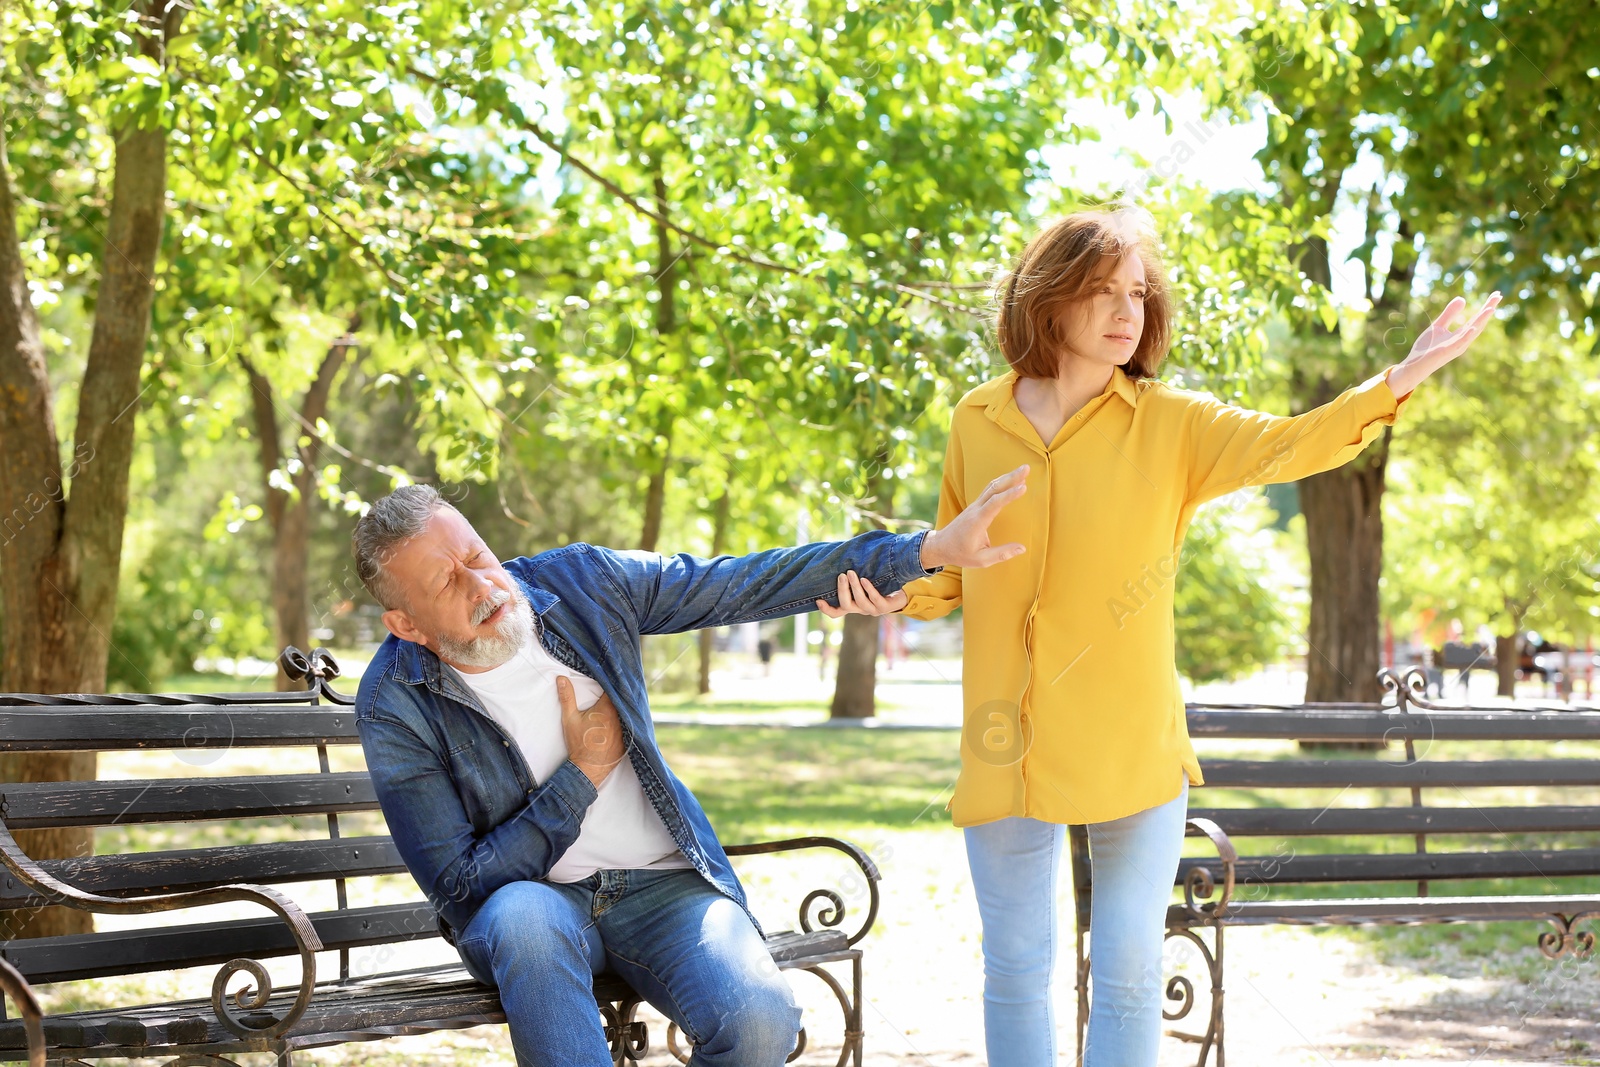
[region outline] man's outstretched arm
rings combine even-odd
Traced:
[[[1026,466],[995,480],[978,499],[942,530],[901,535],[875,530],[847,540],[769,550],[739,557],[725,556],[707,559],[687,554],[667,556],[647,552],[614,550],[590,546],[623,603],[633,609],[640,634],[672,633],[787,616],[813,610],[818,599],[838,606],[839,577],[852,571],[881,591],[894,593],[907,583],[949,565],[977,568],[1010,559],[1024,550],[1021,544],[990,546],[987,529],[1001,508],[1025,492]]]

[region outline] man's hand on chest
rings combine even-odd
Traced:
[[[625,751],[619,715],[609,697],[603,693],[588,709],[579,711],[572,680],[564,675],[557,677],[555,684],[561,707],[561,727],[568,751],[568,757],[598,788],[624,757]]]

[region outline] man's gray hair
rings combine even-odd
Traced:
[[[433,515],[440,510],[453,508],[432,486],[415,484],[400,487],[372,503],[355,527],[352,542],[358,576],[374,599],[386,610],[406,607],[406,598],[387,568],[387,564],[401,545],[422,532]]]

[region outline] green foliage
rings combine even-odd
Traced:
[[[1552,638],[1580,641],[1600,628],[1600,492],[1600,364],[1554,330],[1525,330],[1515,340],[1495,330],[1483,336],[1471,359],[1452,364],[1398,430],[1397,447],[1406,459],[1396,464],[1391,492],[1384,498],[1389,542],[1385,557],[1384,605],[1399,617],[1425,608],[1463,621],[1469,632],[1485,621],[1505,635],[1531,627]]]
[[[1299,631],[1297,620],[1303,613],[1304,595],[1278,544],[1284,535],[1270,528],[1272,517],[1259,494],[1250,491],[1201,508],[1190,527],[1181,557],[1174,599],[1177,667],[1181,674],[1195,684],[1241,677],[1279,661]]]
[[[182,564],[178,558],[144,560],[135,574],[121,582],[106,677],[107,691],[160,692],[172,674],[190,670],[196,658],[203,653],[208,636],[203,620],[195,618],[192,576],[168,568]]]
[[[1257,56],[1252,80],[1267,102],[1268,145],[1258,156],[1294,231],[1305,236],[1325,230],[1337,204],[1352,210],[1365,220],[1365,239],[1354,253],[1367,295],[1380,304],[1385,300],[1382,276],[1390,264],[1422,257],[1419,278],[1435,291],[1502,289],[1509,328],[1518,332],[1537,312],[1579,323],[1593,344],[1595,251],[1600,241],[1593,205],[1600,194],[1600,158],[1595,154],[1592,108],[1600,34],[1591,6],[1577,0],[1528,7],[1410,1],[1379,5],[1314,5],[1296,37],[1324,45],[1319,53],[1306,53],[1277,26],[1260,22],[1243,35],[1244,50]],[[1377,322],[1367,358],[1391,361],[1405,352],[1384,352],[1386,329],[1406,322],[1403,306],[1399,320]],[[1309,249],[1302,268],[1313,278],[1329,270],[1324,251]]]
[[[547,431],[612,462],[619,488],[669,470],[703,502],[733,485],[741,503],[778,494],[810,499],[826,530],[854,529],[858,510],[893,513],[894,486],[937,463],[950,400],[992,372],[981,291],[1026,239],[1035,217],[1077,201],[1070,191],[1052,192],[1042,152],[1056,140],[1096,135],[1063,119],[1074,95],[1176,86],[1220,68],[1239,74],[1225,46],[1240,11],[1220,4],[1213,20],[1155,4],[1071,9],[1012,4],[924,8],[839,5],[682,8],[637,2],[603,9],[557,2],[539,10],[535,59],[501,69],[490,47],[463,45],[472,56],[428,55],[423,65],[431,108],[453,123],[478,122],[522,171],[555,188],[553,224],[538,238],[535,322],[528,345],[543,387],[564,393]],[[1236,361],[1255,344],[1239,264],[1270,271],[1261,238],[1191,192],[1173,188],[1158,208],[1171,231],[1185,236],[1179,292],[1201,312],[1180,340],[1195,361]]]
[[[236,480],[249,474],[248,458],[238,438],[184,431],[212,405],[190,397],[187,413],[178,417],[174,428],[159,410],[141,418],[141,439],[130,476],[133,489],[124,541],[117,612],[108,664],[108,685],[114,689],[144,692],[160,691],[170,675],[188,672],[198,657],[274,657],[267,574],[251,562],[271,554],[256,523],[260,508],[239,498]],[[163,478],[169,471],[183,471],[182,479]]]
[[[150,530],[130,531],[107,672],[107,686],[114,691],[156,692],[164,690],[170,675],[190,671],[197,657],[272,656],[272,627],[264,615],[261,591],[229,553]]]
[[[984,290],[1044,216],[1091,201],[1094,191],[1055,187],[1044,150],[1099,135],[1065,117],[1074,98],[1094,96],[1166,110],[1163,95],[1198,84],[1215,108],[1238,111],[1261,57],[1235,43],[1247,28],[1327,69],[1344,9],[1307,20],[1283,8],[1220,1],[1190,9],[1163,3],[823,5],[508,4],[418,0],[381,8],[340,2],[194,9],[163,72],[129,56],[119,13],[85,4],[8,6],[4,18],[7,105],[32,117],[11,139],[29,261],[56,361],[81,361],[81,317],[95,287],[112,117],[126,110],[169,128],[169,214],[142,405],[162,466],[139,475],[145,488],[202,469],[185,491],[205,517],[185,513],[180,544],[231,554],[241,582],[225,596],[208,570],[186,591],[244,647],[263,596],[262,537],[245,359],[272,384],[285,446],[315,430],[324,441],[312,566],[336,573],[314,610],[361,599],[341,563],[349,517],[363,499],[410,478],[451,481],[504,555],[584,538],[628,544],[644,523],[652,478],[666,480],[663,548],[707,548],[717,501],[729,498],[728,551],[791,542],[799,510],[811,511],[811,536],[840,536],[871,515],[927,518],[952,399],[993,372]],[[1180,313],[1173,376],[1219,377],[1264,359],[1263,316],[1294,279],[1284,251],[1293,230],[1269,198],[1156,184],[1146,196],[1169,246]],[[324,425],[300,427],[292,410],[334,338],[353,327],[360,349]],[[273,482],[293,479],[292,446]]]

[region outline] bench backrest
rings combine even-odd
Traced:
[[[339,951],[341,978],[349,975],[351,949],[439,936],[434,914],[415,888],[384,828],[369,777],[363,769],[337,770],[334,761],[361,768],[352,699],[331,688],[338,667],[320,650],[309,657],[289,650],[308,689],[290,693],[0,696],[0,751],[93,750],[103,752],[170,750],[201,771],[213,753],[252,748],[299,750],[303,773],[221,774],[236,759],[215,761],[219,773],[65,783],[0,783],[0,820],[10,832],[56,827],[96,827],[99,848],[159,832],[185,847],[134,848],[40,864],[47,872],[80,889],[112,896],[183,892],[236,883],[298,887],[288,895],[299,898],[308,882],[332,885],[335,907],[311,915],[325,949]],[[172,913],[172,924],[133,931],[111,929],[67,938],[11,940],[19,917],[47,902],[7,870],[0,868],[0,927],[8,931],[2,955],[32,982],[43,983],[222,963],[243,955],[259,959],[296,953],[295,939],[278,917],[186,923],[183,912]],[[398,904],[352,906],[352,882],[392,875],[406,877],[411,900]],[[246,823],[227,835],[215,824]]]
[[[1501,880],[1523,895],[1578,892],[1585,884],[1571,880],[1600,875],[1600,758],[1600,746],[1585,750],[1584,742],[1600,742],[1600,710],[1453,707],[1426,702],[1422,669],[1383,673],[1393,704],[1288,706],[1191,704],[1187,710],[1189,732],[1201,751],[1205,784],[1190,791],[1189,818],[1215,824],[1239,852],[1232,901],[1270,899],[1278,886],[1370,885],[1370,895],[1429,895],[1431,883],[1448,883],[1449,894],[1493,890]],[[1368,749],[1327,750],[1285,758],[1205,757],[1207,741],[1260,742],[1266,751],[1276,742],[1367,743]],[[1206,876],[1221,875],[1214,852],[1182,859],[1175,884],[1200,892]],[[1081,909],[1092,892],[1086,834],[1074,827],[1072,848]],[[1292,889],[1275,895],[1303,895],[1310,890]]]

